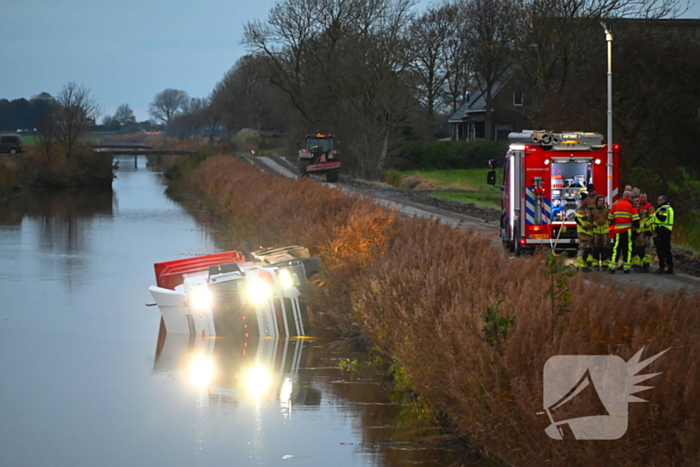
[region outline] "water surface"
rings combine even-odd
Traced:
[[[0,466],[220,466],[287,465],[311,466],[450,465],[462,454],[410,441],[415,437],[397,422],[407,408],[395,402],[378,381],[353,378],[338,371],[338,361],[350,356],[321,341],[252,339],[247,342],[168,336],[160,332],[160,314],[147,290],[154,282],[153,263],[221,251],[211,234],[222,227],[188,211],[165,194],[166,188],[158,172],[148,169],[142,157],[134,168],[133,157],[124,157],[111,191],[75,190],[33,196],[0,208]]]

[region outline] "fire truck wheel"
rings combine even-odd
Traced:
[[[504,239],[502,242],[504,250],[511,252],[514,252],[514,246],[513,242],[509,241]],[[506,235],[505,230],[503,234]]]
[[[507,227],[508,225],[508,220],[502,213],[501,218],[501,229],[500,236],[502,240],[503,247],[506,251],[513,252],[514,250],[514,243],[507,239],[508,235]]]
[[[515,256],[519,256],[523,254],[525,248],[521,245],[520,240],[520,233],[519,235],[520,228],[519,223],[516,223],[513,241],[514,246],[513,248],[513,252]]]

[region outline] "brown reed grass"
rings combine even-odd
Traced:
[[[433,221],[401,217],[358,196],[350,196],[308,180],[295,181],[266,175],[232,157],[213,157],[193,174],[191,181],[219,213],[226,214],[235,228],[233,250],[298,243],[307,246],[324,261],[324,271],[316,295],[322,313],[317,321],[344,336],[362,336],[386,356],[401,364],[411,385],[437,413],[447,414],[456,431],[476,444],[483,452],[515,465],[700,465],[700,296],[654,292],[593,282],[585,283],[580,275],[569,280],[568,287],[574,296],[570,311],[554,320],[547,290],[550,284],[543,256],[511,259],[501,251],[491,247],[491,239],[474,231],[459,231]],[[544,433],[548,422],[542,413],[543,366],[554,355],[618,355],[627,361],[644,346],[644,358],[671,348],[643,373],[663,372],[648,382],[652,389],[636,395],[650,402],[629,404],[629,429],[621,439],[610,441],[554,441]],[[502,298],[501,311],[516,320],[501,353],[497,352],[483,339],[484,312]]]

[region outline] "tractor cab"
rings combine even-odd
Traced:
[[[322,154],[327,154],[333,150],[333,135],[318,135],[307,135],[307,148],[312,154],[320,156]]]

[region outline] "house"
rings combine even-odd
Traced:
[[[531,121],[523,112],[523,103],[526,98],[526,87],[521,79],[512,78],[497,83],[492,89],[493,101],[493,109],[492,116],[494,123],[492,140],[501,141],[507,141],[509,132],[518,132],[532,127]],[[449,120],[451,137],[451,141],[474,141],[485,140],[485,122],[486,116],[485,93],[484,89],[477,89],[475,93],[470,93],[466,100],[453,116]]]

